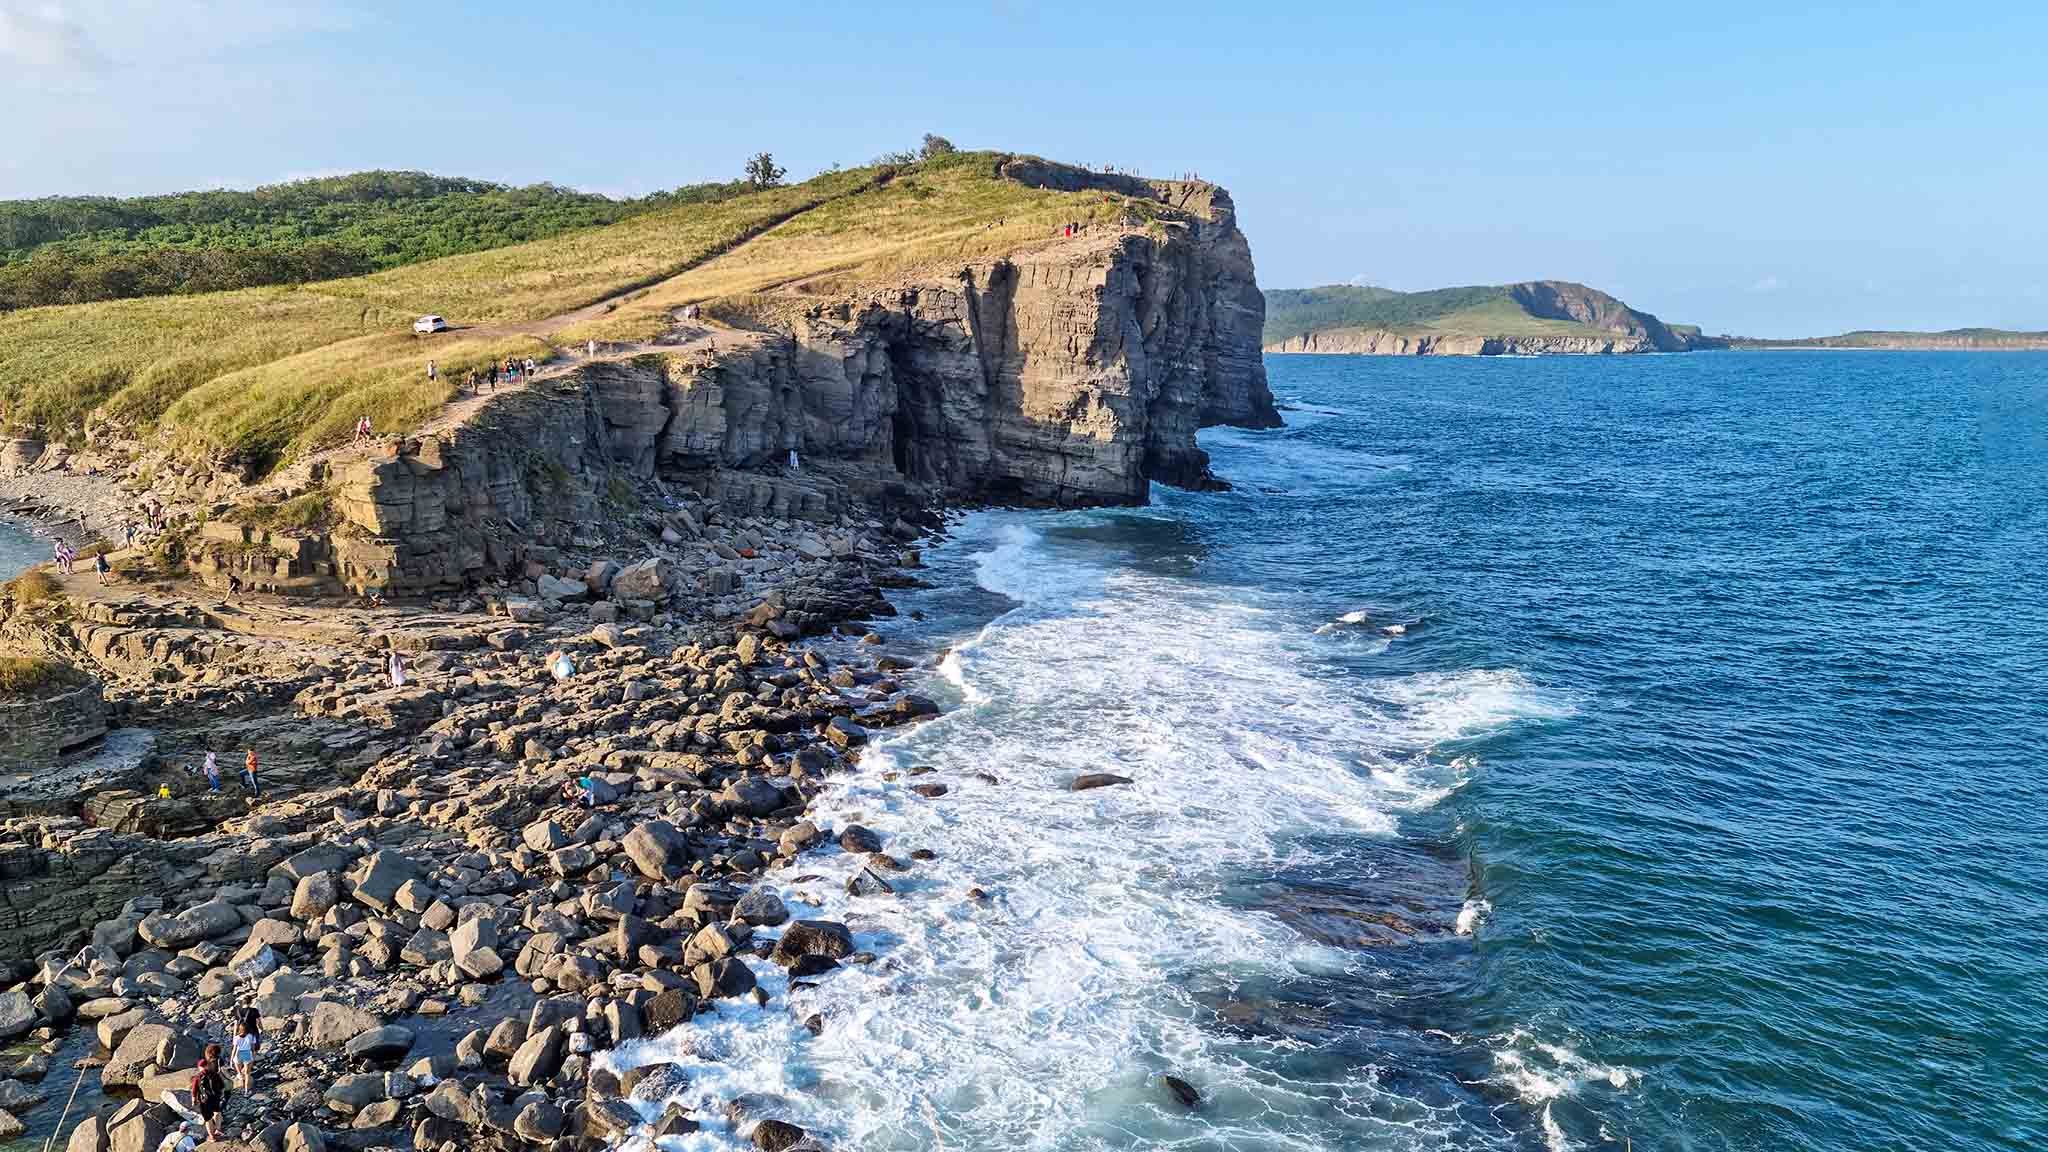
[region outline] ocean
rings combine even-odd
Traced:
[[[0,580],[9,579],[37,563],[51,558],[52,553],[48,543],[33,536],[24,527],[0,519]]]
[[[797,988],[762,964],[768,1005],[732,1007],[614,1055],[618,1064],[678,1060],[705,1128],[680,1147],[732,1147],[724,1100],[815,1128],[833,1148],[1076,1149],[2018,1149],[2048,1140],[2048,819],[2048,588],[2048,357],[2024,354],[1727,353],[1527,360],[1271,357],[1286,429],[1203,434],[1229,493],[1157,491],[1143,510],[974,513],[927,553],[929,588],[900,595],[886,650],[927,661],[908,678],[948,708],[939,721],[882,736],[822,803],[821,824],[866,823],[899,858],[924,847],[938,858],[886,876],[894,894],[848,896],[853,860],[836,850],[804,859],[782,888],[799,915],[845,919],[874,958]],[[1121,772],[1132,784],[1073,793],[1072,777]],[[1190,1110],[1164,1085],[1170,1074],[1201,1093]]]

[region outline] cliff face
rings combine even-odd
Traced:
[[[720,342],[719,352],[660,353],[596,364],[490,404],[480,417],[391,458],[356,461],[337,472],[345,527],[333,545],[339,574],[352,587],[437,588],[515,563],[525,545],[573,542],[576,525],[601,514],[602,480],[614,470],[689,477],[741,513],[807,517],[835,513],[846,492],[1066,506],[1143,503],[1153,480],[1195,489],[1219,485],[1195,439],[1201,426],[1278,426],[1258,344],[1265,307],[1227,193],[1206,184],[1152,181],[1153,197],[1194,214],[964,265],[792,311],[780,329]],[[1131,181],[1035,162],[1017,178],[1042,181]],[[791,449],[807,464],[829,464],[834,482],[785,471]]]
[[[1348,328],[1313,332],[1268,346],[1267,351],[1285,353],[1391,355],[1469,355],[1482,356],[1515,355],[1643,353],[1661,350],[1655,342],[1645,336],[1492,336]]]

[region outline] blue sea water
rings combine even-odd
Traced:
[[[0,580],[5,580],[50,557],[49,546],[19,526],[0,520]]]
[[[823,805],[821,823],[868,823],[899,856],[922,846],[939,859],[887,877],[893,895],[847,895],[858,859],[829,852],[780,885],[798,913],[844,918],[879,959],[795,987],[761,965],[770,1004],[712,1016],[611,1059],[682,1061],[706,1129],[685,1146],[729,1147],[716,1107],[738,1093],[849,1148],[2019,1150],[2048,1139],[2048,771],[2048,588],[2048,358],[2025,354],[1735,354],[1530,360],[1272,357],[1286,429],[1204,434],[1228,493],[1158,492],[1150,509],[971,515],[927,555],[931,588],[900,597],[891,650],[944,656],[909,678],[949,707],[942,720],[879,740]],[[1118,771],[1134,783],[1075,794],[1067,783],[1080,771]],[[1189,1112],[1162,1085],[1169,1073],[1203,1093]]]

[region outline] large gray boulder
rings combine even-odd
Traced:
[[[674,573],[666,561],[657,556],[623,568],[614,578],[611,591],[614,599],[660,601],[666,599],[673,584]]]
[[[373,854],[355,877],[352,893],[355,900],[379,912],[391,912],[396,906],[398,893],[408,880],[419,879],[421,870],[412,860],[393,850],[384,850]]]
[[[11,1039],[29,1031],[37,1025],[38,1015],[31,998],[24,991],[14,990],[0,995],[0,1040]]]
[[[682,832],[665,820],[650,820],[635,827],[622,841],[622,847],[641,875],[652,880],[663,880],[677,875],[689,862],[688,844]]]
[[[326,1048],[342,1047],[356,1037],[378,1027],[381,1023],[375,1015],[348,1005],[330,1001],[321,1001],[313,1010],[307,1028],[307,1041],[315,1047]]]
[[[165,1024],[144,1023],[128,1031],[101,1071],[101,1083],[108,1086],[136,1086],[140,1084],[146,1067],[158,1062],[159,1052],[167,1042],[176,1043],[177,1033]]]
[[[376,1063],[391,1063],[401,1059],[411,1050],[415,1037],[411,1029],[395,1024],[368,1029],[349,1040],[345,1049],[351,1057]]]
[[[562,1063],[563,1033],[558,1026],[550,1025],[529,1036],[514,1055],[508,1068],[508,1076],[515,1085],[529,1087],[544,1083],[552,1078]]]

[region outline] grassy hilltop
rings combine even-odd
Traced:
[[[183,453],[263,471],[296,455],[346,439],[355,419],[366,412],[383,432],[415,426],[447,404],[457,379],[470,367],[502,356],[547,356],[556,342],[644,340],[660,334],[678,304],[744,297],[802,281],[814,289],[883,276],[926,263],[990,255],[1053,236],[1060,222],[1115,216],[1147,219],[1168,210],[1106,191],[1066,193],[1028,187],[995,175],[1002,154],[962,152],[918,162],[832,172],[802,183],[647,210],[610,225],[341,279],[195,295],[128,299],[0,313],[0,426],[57,439],[75,438],[90,419],[164,439]],[[410,321],[424,312],[444,315],[459,331],[423,340],[410,334]],[[444,378],[430,386],[423,373],[427,357],[436,358]],[[574,313],[607,299],[616,305],[596,315]]]
[[[1697,328],[1667,325],[1603,292],[1567,281],[1535,281],[1504,285],[1468,286],[1405,293],[1377,287],[1339,285],[1305,289],[1269,290],[1263,342],[1269,347],[1312,332],[1357,329],[1428,335],[1469,336],[1478,338],[1572,336],[1606,338],[1622,335],[1642,338],[1676,351],[1698,339]]]

